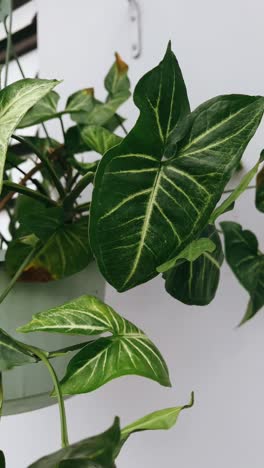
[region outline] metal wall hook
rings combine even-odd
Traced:
[[[128,0],[129,2],[129,15],[132,26],[132,32],[133,36],[132,43],[132,56],[136,59],[140,57],[142,52],[142,30],[141,15],[141,11],[140,6],[138,0]]]

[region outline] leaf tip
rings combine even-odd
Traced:
[[[123,60],[120,55],[116,52],[115,54],[116,64],[118,71],[121,74],[125,74],[127,72],[129,67],[128,66]]]

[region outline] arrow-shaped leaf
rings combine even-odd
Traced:
[[[120,376],[132,374],[149,378],[165,386],[170,386],[168,371],[166,364],[157,348],[140,329],[119,315],[111,308],[93,296],[83,296],[78,299],[56,308],[34,315],[32,321],[18,330],[25,333],[38,331],[57,333],[63,333],[71,335],[95,335],[110,332],[112,336],[95,340],[87,344],[69,363],[66,374],[61,383],[61,387],[64,394],[73,394],[89,392]]]
[[[4,167],[6,155],[9,139],[23,117],[32,106],[59,83],[55,80],[24,79],[16,82],[6,87],[0,91],[0,170],[0,193],[1,191]]]
[[[198,256],[191,256],[184,261],[179,259],[175,266],[164,274],[165,282],[166,291],[175,298],[188,305],[199,305],[201,306],[209,304],[215,296],[218,287],[220,275],[220,270],[224,259],[221,242],[220,238],[214,226],[209,225],[202,233],[202,242],[200,247],[205,244],[205,249],[197,252]],[[208,249],[209,243],[206,247],[203,236],[207,236],[207,240],[211,241],[214,248]]]
[[[122,141],[122,138],[106,129],[102,127],[96,126],[85,126],[81,131],[81,135],[82,139],[87,146],[91,149],[102,155],[104,155],[108,150],[117,145]]]
[[[221,226],[224,231],[226,260],[239,281],[242,285],[250,294],[250,300],[248,304],[247,310],[240,324],[242,324],[253,317],[264,305],[264,255],[259,251],[257,238],[250,230],[243,230],[240,224],[233,222],[222,222]]]
[[[114,460],[116,451],[120,443],[120,430],[118,417],[116,418],[112,427],[107,431],[99,435],[78,442],[49,455],[44,457],[32,464],[31,464],[29,468],[52,468],[56,467],[61,468],[68,468],[72,467],[85,468],[114,468]]]
[[[151,279],[157,274],[157,267],[175,256],[197,237],[205,226],[245,148],[258,126],[264,110],[264,98],[239,95],[220,96],[201,105],[185,120],[189,107],[186,91],[181,72],[175,57],[169,47],[161,64],[142,78],[136,87],[134,100],[140,111],[140,116],[135,126],[121,144],[113,148],[102,158],[97,171],[91,209],[90,230],[91,245],[102,273],[111,284],[121,292]]]
[[[23,128],[38,124],[50,119],[56,117],[58,113],[57,108],[58,102],[60,97],[58,93],[54,91],[51,91],[45,96],[29,110],[19,124],[18,128]]]
[[[28,209],[19,215],[20,226],[13,241],[8,246],[6,257],[6,267],[9,274],[13,276],[29,253],[32,247],[26,244],[24,237],[33,234],[42,241],[43,246],[35,257],[27,266],[20,279],[26,281],[38,281],[43,282],[53,280],[57,280],[74,274],[82,270],[89,264],[92,259],[92,255],[89,243],[87,225],[88,227],[88,217],[83,217],[72,223],[65,223],[63,219],[63,211],[60,207],[54,208],[46,208],[42,205],[34,201]]]

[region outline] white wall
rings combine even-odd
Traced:
[[[123,451],[118,461],[118,468],[158,468],[166,466],[185,468],[262,468],[263,462],[264,405],[263,401],[264,387],[263,361],[264,349],[264,311],[242,329],[235,328],[245,311],[247,296],[225,266],[220,289],[214,302],[207,308],[189,308],[170,298],[163,290],[162,280],[157,279],[146,285],[121,295],[108,288],[107,301],[121,313],[142,327],[156,343],[167,360],[171,373],[173,389],[165,389],[150,381],[133,377],[124,378],[110,383],[93,394],[77,397],[67,402],[71,441],[74,441],[105,429],[112,422],[114,415],[120,414],[123,425],[152,410],[186,402],[192,389],[196,395],[196,403],[193,409],[182,414],[176,428],[167,433],[147,433],[134,436]],[[225,0],[221,2],[209,0],[186,0],[180,3],[173,0],[139,0],[143,11],[143,56],[136,62],[130,58],[130,39],[127,0],[77,0],[73,2],[62,0],[39,0],[40,64],[43,77],[65,78],[60,88],[63,98],[80,87],[95,86],[99,95],[103,92],[102,79],[112,60],[114,51],[118,50],[130,64],[130,75],[134,85],[144,71],[155,65],[163,55],[167,42],[171,38],[188,86],[192,107],[217,94],[237,92],[253,94],[263,94],[263,25],[264,5],[261,0]],[[6,451],[10,467],[23,468],[32,460],[59,447],[59,426],[56,407],[52,407],[35,413],[6,418],[1,422],[0,431],[1,448]],[[255,212],[252,193],[248,193],[237,205],[234,216],[246,226],[253,226],[262,238],[263,217]],[[246,168],[251,167],[264,143],[263,126],[246,152]],[[124,109],[132,123],[137,113],[131,104]]]

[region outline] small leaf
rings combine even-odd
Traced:
[[[112,427],[107,431],[99,435],[78,442],[60,450],[50,455],[44,457],[32,464],[29,468],[53,468],[57,467],[62,468],[69,468],[73,467],[84,468],[114,468],[114,460],[117,449],[120,444],[120,433],[119,420],[117,417]]]
[[[220,275],[220,269],[224,259],[220,237],[214,227],[209,225],[202,233],[201,236],[207,236],[208,240],[211,240],[215,249],[204,250],[198,258],[194,255],[191,261],[191,256],[185,261],[178,260],[178,263],[171,269],[164,274],[165,280],[165,285],[167,292],[175,298],[188,305],[197,305],[201,306],[209,304],[215,296],[218,287]]]
[[[23,128],[38,124],[46,121],[56,117],[58,113],[57,111],[57,107],[59,99],[60,98],[58,93],[54,91],[51,91],[32,107],[26,114],[19,124],[18,128]]]
[[[244,176],[241,181],[238,185],[233,191],[224,201],[220,206],[216,208],[212,215],[210,219],[210,223],[213,224],[215,223],[216,219],[224,213],[228,211],[234,204],[237,199],[246,189],[251,181],[257,173],[259,165],[262,161],[262,156],[259,160],[251,170],[246,174]]]
[[[86,126],[82,128],[81,133],[82,140],[86,143],[85,144],[93,150],[102,155],[104,155],[108,150],[117,145],[122,141],[122,138],[102,127],[96,126]]]
[[[22,345],[16,340],[7,334],[4,330],[0,329],[0,371],[5,371],[10,369],[16,366],[20,366],[25,364],[37,362],[36,357],[31,353],[24,349]]]
[[[180,260],[184,259],[190,262],[194,262],[196,260],[202,255],[207,252],[212,253],[216,247],[213,241],[209,238],[202,237],[190,243],[187,247],[174,258],[164,263],[164,264],[157,268],[157,271],[162,273],[174,267],[178,262]]]
[[[115,62],[112,66],[107,75],[105,79],[105,87],[109,94],[109,96],[115,96],[119,94],[124,92],[129,93],[130,83],[127,74],[128,70],[128,66],[122,59],[118,53],[115,53]]]
[[[26,333],[36,331],[59,333],[74,335],[96,335],[109,332],[114,336],[99,339],[89,342],[71,361],[68,366],[66,375],[61,382],[61,387],[64,394],[75,394],[93,391],[111,380],[128,374],[139,375],[154,380],[165,386],[170,386],[170,382],[167,367],[161,355],[156,347],[140,329],[119,315],[111,308],[93,296],[83,296],[78,299],[56,308],[34,315],[30,323],[20,328],[19,331]],[[100,372],[95,371],[100,368]]]
[[[140,419],[130,424],[121,430],[121,440],[122,444],[127,440],[130,435],[134,433],[149,430],[169,430],[175,425],[182,410],[191,408],[194,403],[194,394],[192,393],[190,402],[186,405],[178,407],[167,408],[162,410],[156,411],[152,413],[147,415]]]
[[[71,118],[79,124],[89,125],[104,126],[115,116],[117,110],[130,96],[130,83],[127,75],[128,67],[122,60],[118,54],[116,54],[116,59],[105,79],[105,86],[108,93],[105,103],[94,98],[93,92],[91,93],[90,104],[87,108],[83,109],[80,107],[77,111],[71,112]],[[86,103],[84,99],[82,103]]]
[[[1,129],[0,142],[0,193],[1,191],[4,167],[6,155],[9,139],[23,117],[30,108],[53,88],[59,83],[55,80],[51,81],[47,80],[29,79],[25,79],[16,82],[6,87],[0,91],[0,125]]]
[[[261,309],[264,304],[264,256],[258,249],[258,242],[256,237],[250,230],[243,230],[240,224],[233,222],[222,222],[221,225],[224,233],[225,243],[225,249],[226,259],[230,267],[243,287],[247,290],[250,296],[250,300],[248,304],[247,310],[240,324],[241,325],[251,318]]]

